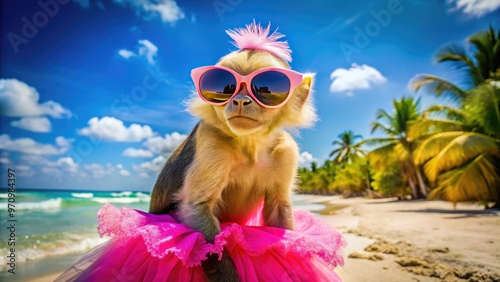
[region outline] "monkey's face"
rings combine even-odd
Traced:
[[[191,112],[208,122],[222,129],[231,131],[235,135],[240,136],[267,133],[280,126],[291,126],[307,124],[315,118],[314,108],[308,102],[309,90],[311,82],[311,77],[305,77],[302,82],[302,75],[288,71],[289,67],[285,62],[267,52],[255,50],[243,50],[230,53],[221,59],[217,65],[227,69],[213,71],[214,77],[208,78],[208,71],[203,75],[208,88],[214,84],[213,89],[208,90],[201,95],[206,103],[201,104],[195,99],[191,100],[190,107]],[[274,84],[279,84],[279,79],[285,80],[284,84],[289,89],[285,91],[272,91],[273,87],[266,87],[267,83]],[[258,76],[267,77],[266,82],[261,85],[254,84],[249,90],[248,84],[251,77],[252,85]],[[269,74],[262,75],[267,68],[279,68],[275,82]],[[241,82],[238,77],[250,75],[247,80]],[[284,74],[279,72],[285,68]],[[291,75],[296,79],[290,79]]]

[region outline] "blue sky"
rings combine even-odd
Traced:
[[[186,136],[197,121],[184,110],[183,102],[194,89],[189,75],[192,68],[216,63],[219,58],[234,50],[225,29],[241,27],[255,20],[279,29],[291,46],[293,61],[290,66],[298,72],[316,72],[314,97],[320,119],[312,129],[303,130],[298,140],[302,154],[301,166],[314,161],[324,162],[332,148],[331,143],[342,131],[353,130],[364,137],[370,137],[370,124],[379,108],[390,110],[392,99],[416,94],[408,90],[408,81],[417,73],[430,73],[454,80],[448,67],[434,64],[432,58],[438,47],[450,42],[463,42],[467,37],[491,24],[497,29],[500,25],[500,2],[496,0],[459,0],[437,1],[405,0],[363,1],[334,1],[330,0],[286,1],[217,0],[213,1],[129,0],[85,1],[57,0],[25,1],[1,1],[0,100],[0,162],[2,169],[15,168],[18,188],[54,188],[104,190],[150,190],[166,158]],[[424,93],[420,93],[423,108],[435,103],[443,103]],[[6,185],[5,174],[1,173],[2,188]]]

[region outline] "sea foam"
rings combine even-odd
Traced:
[[[105,203],[130,203],[139,202],[142,200],[139,198],[110,198],[100,197],[96,197],[91,199],[92,201],[104,204]]]
[[[19,210],[51,210],[60,209],[60,208],[62,204],[62,199],[60,198],[56,198],[54,199],[49,199],[44,201],[36,202],[17,202],[15,203],[15,207],[16,211]],[[0,210],[6,210],[8,206],[8,205],[0,205]]]
[[[92,198],[94,196],[93,193],[71,193],[71,196],[77,198]]]

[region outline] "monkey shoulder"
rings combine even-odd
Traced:
[[[280,131],[275,139],[275,143],[271,146],[271,153],[272,155],[277,154],[298,154],[299,150],[297,142],[294,139],[289,133],[285,131]]]

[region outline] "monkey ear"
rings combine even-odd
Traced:
[[[303,79],[303,83],[304,83],[311,88],[312,82],[313,77],[311,76],[305,76]],[[310,74],[305,74],[308,75],[312,75]]]
[[[288,128],[299,127],[308,127],[312,125],[317,119],[316,112],[313,104],[312,93],[312,89],[314,77],[315,73],[305,73],[302,82],[294,92],[294,95],[283,109],[283,125]]]
[[[303,85],[305,89],[302,91],[300,91],[296,94],[298,95],[299,103],[302,105],[306,104],[307,100],[309,97],[311,93],[312,89],[312,85],[314,74],[312,73],[306,73],[303,78],[302,85]]]

